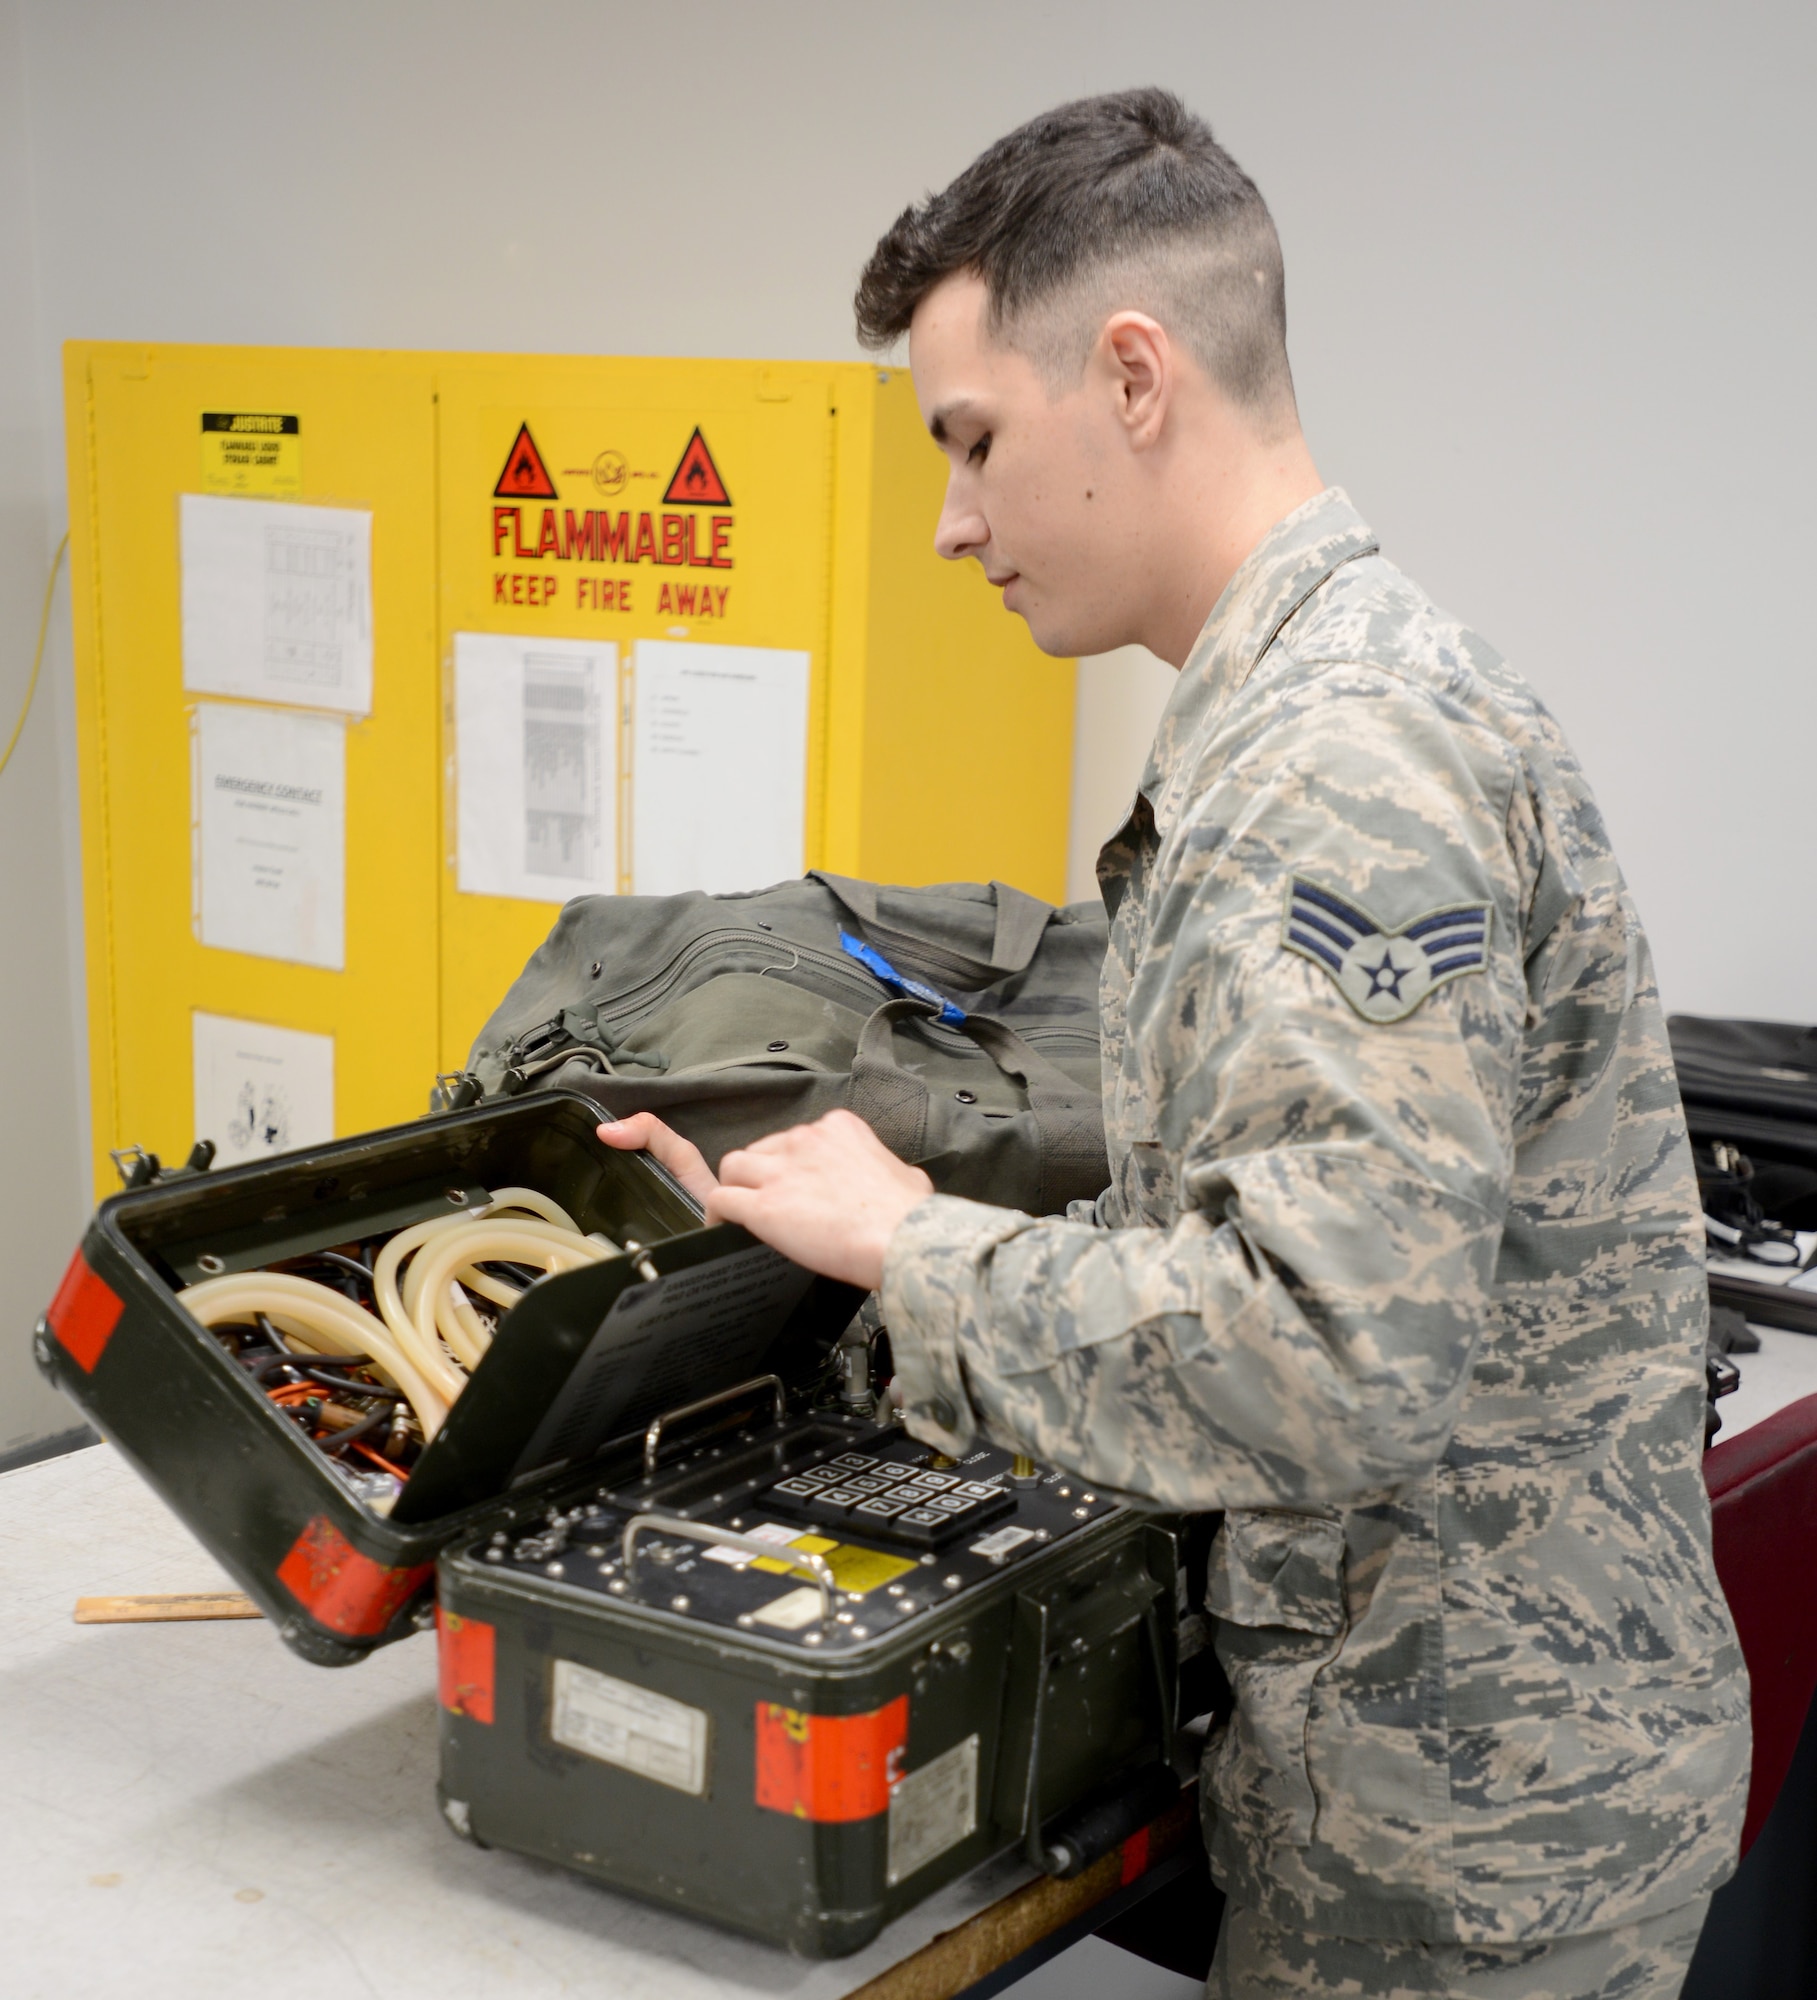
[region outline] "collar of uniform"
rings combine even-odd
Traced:
[[[1377,551],[1377,540],[1341,488],[1331,487],[1301,505],[1273,527],[1229,580],[1194,647],[1165,706],[1140,786],[1162,831],[1173,817],[1172,785],[1210,718],[1234,696],[1289,619],[1341,564]]]

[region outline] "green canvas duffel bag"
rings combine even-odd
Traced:
[[[1101,1113],[1097,991],[1108,926],[1096,903],[1057,908],[1001,883],[892,888],[821,873],[742,895],[593,896],[571,902],[476,1039],[465,1071],[438,1081],[438,1110],[538,1087],[581,1091],[615,1117],[649,1109],[695,1143],[714,1167],[725,1152],[843,1105],[861,1115],[900,1157],[924,1167],[941,1190],[1045,1214],[1098,1194],[1108,1181]]]

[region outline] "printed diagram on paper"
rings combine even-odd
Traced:
[[[562,903],[582,893],[616,893],[618,881],[618,654],[615,644],[459,633],[454,648],[458,877],[462,891]]]
[[[333,1098],[334,1044],[331,1036],[276,1027],[195,1010],[193,1016],[194,1134],[216,1142],[215,1164],[223,1167],[330,1140],[334,1135]]]
[[[261,699],[365,715],[372,707],[371,518],[370,512],[185,493],[180,501],[183,677],[186,690]]]
[[[458,632],[453,645],[459,883],[462,891],[553,902],[630,887],[637,894],[746,891],[801,874],[805,865],[807,738],[810,662],[807,652],[640,640],[620,673],[619,649],[611,643]]]

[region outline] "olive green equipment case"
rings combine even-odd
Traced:
[[[303,1657],[343,1665],[433,1622],[439,1624],[443,1814],[462,1836],[556,1861],[626,1891],[819,1957],[850,1951],[940,1884],[1013,1843],[1050,1871],[1070,1873],[1122,1841],[1176,1796],[1182,1529],[988,1449],[950,1466],[868,1411],[861,1370],[847,1368],[857,1294],[803,1273],[735,1228],[709,1228],[660,1168],[599,1144],[593,1103],[554,1091],[519,1096],[219,1173],[135,1171],[141,1184],[101,1206],[36,1337],[38,1361],[185,1521]],[[387,1515],[374,1511],[175,1296],[203,1274],[263,1268],[478,1204],[502,1186],[534,1186],[626,1252],[535,1284],[503,1319],[482,1362]]]

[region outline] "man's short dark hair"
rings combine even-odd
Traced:
[[[941,280],[961,271],[981,277],[988,295],[988,326],[1035,360],[1050,380],[1075,379],[1111,312],[1144,310],[1181,339],[1232,400],[1260,414],[1293,416],[1293,392],[1286,352],[1283,266],[1277,234],[1260,192],[1200,120],[1173,93],[1146,87],[1079,100],[1042,114],[992,145],[944,190],[905,210],[879,242],[862,275],[854,301],[860,338],[868,347],[884,348],[907,331],[917,306]]]

